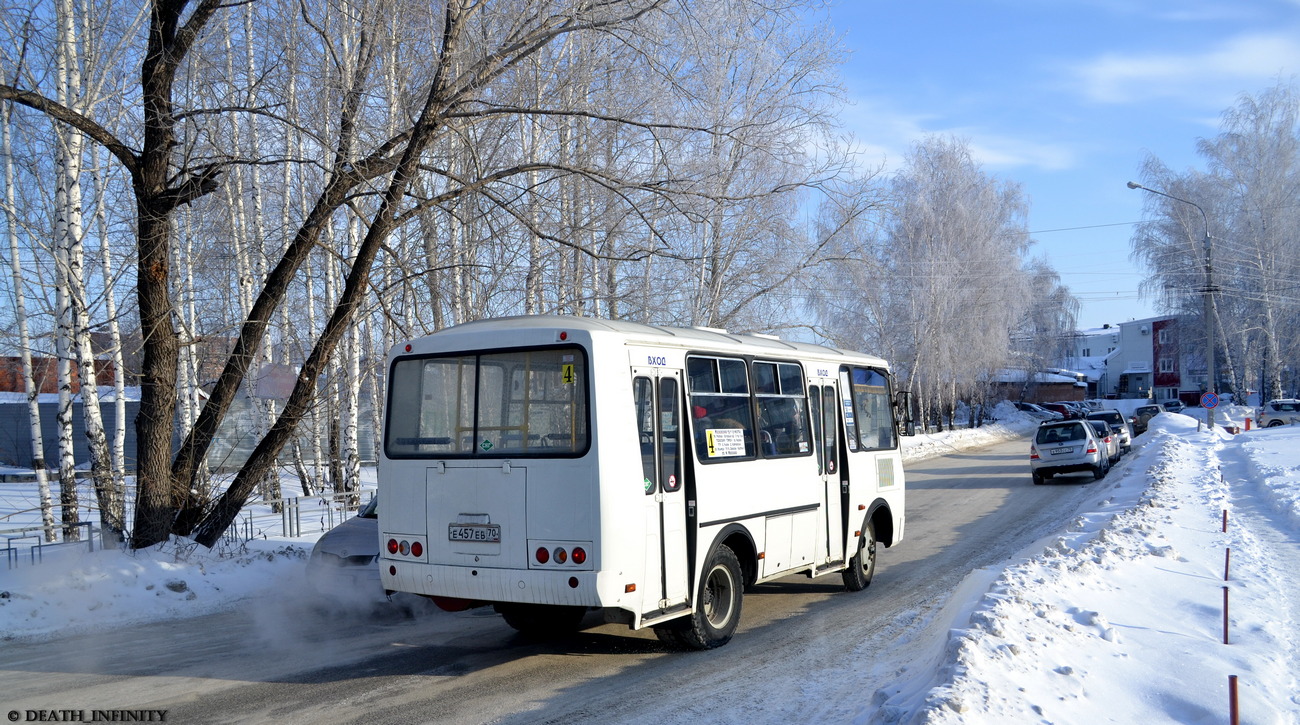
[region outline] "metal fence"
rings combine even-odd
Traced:
[[[79,541],[64,541],[49,543],[44,541],[44,527],[31,527],[0,532],[5,544],[0,550],[5,554],[7,569],[12,569],[26,562],[33,565],[43,562],[45,554],[82,547],[86,547],[91,553],[95,550],[94,541],[97,530],[91,521],[75,523],[73,527],[87,529]]]
[[[306,534],[325,532],[355,514],[375,493],[371,491],[294,497],[258,502],[255,508],[245,508],[222,538],[226,544],[237,545],[256,539],[275,537],[295,538]]]
[[[293,538],[328,531],[352,516],[375,495],[373,491],[293,497],[255,502],[242,511],[222,537],[221,544],[227,547],[240,547],[250,541],[275,537]],[[83,521],[73,526],[85,529],[79,541],[44,542],[44,527],[36,526],[0,531],[0,552],[5,555],[7,568],[12,569],[24,564],[33,565],[41,563],[47,553],[83,547],[92,553],[95,549],[95,539],[101,532],[93,521]],[[61,523],[55,527],[62,529]]]

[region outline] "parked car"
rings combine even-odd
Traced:
[[[1085,420],[1093,427],[1106,449],[1108,463],[1112,465],[1120,460],[1122,454],[1117,431],[1108,422],[1101,420]]]
[[[363,505],[355,516],[346,520],[323,535],[313,547],[307,566],[308,581],[318,593],[337,598],[380,601],[386,597],[381,583],[378,562],[380,550],[377,510],[378,496]]]
[[[1018,409],[1041,421],[1048,420],[1063,420],[1063,415],[1057,412],[1052,411],[1035,404],[1021,401],[1013,403]]]
[[[1069,407],[1076,412],[1078,418],[1081,419],[1087,416],[1091,411],[1087,404],[1082,401],[1059,401],[1063,404]]]
[[[1134,434],[1123,414],[1116,410],[1105,410],[1089,414],[1088,419],[1105,421],[1117,430],[1121,454],[1126,454],[1131,451]]]
[[[1171,400],[1167,400],[1160,403],[1164,410],[1169,412],[1178,413],[1182,411],[1186,406],[1179,400],[1173,399]]]
[[[1109,468],[1108,452],[1091,423],[1077,420],[1068,420],[1056,422],[1045,422],[1040,425],[1031,444],[1030,457],[1030,467],[1034,484],[1040,485],[1056,474],[1086,471],[1091,472],[1094,480],[1098,480],[1105,476]]]
[[[1257,427],[1273,427],[1292,424],[1300,422],[1300,400],[1294,399],[1276,399],[1267,402],[1256,410],[1255,420]]]
[[[1148,428],[1150,420],[1163,411],[1159,405],[1146,405],[1136,407],[1132,421],[1133,429],[1136,436],[1146,432]]]
[[[1064,403],[1056,402],[1047,402],[1038,404],[1047,410],[1055,412],[1061,415],[1065,419],[1076,419],[1081,417],[1076,409],[1071,406]]]

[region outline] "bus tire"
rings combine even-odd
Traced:
[[[503,617],[508,625],[520,632],[532,636],[552,636],[570,633],[579,629],[581,622],[587,611],[585,607],[554,605],[516,604],[500,603],[494,607]]]
[[[738,558],[729,547],[720,544],[714,549],[707,562],[700,583],[695,610],[691,615],[673,623],[677,625],[673,638],[689,649],[704,650],[720,647],[731,639],[738,625],[741,613],[744,583],[743,573]]]
[[[874,526],[871,521],[867,521],[862,534],[859,538],[856,552],[849,560],[847,568],[843,570],[842,576],[845,587],[848,591],[855,592],[860,591],[868,587],[873,579],[876,562],[876,552],[877,542],[874,533]]]

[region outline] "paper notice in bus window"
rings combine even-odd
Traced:
[[[561,366],[562,382],[565,384],[573,384],[576,380],[574,372],[574,364],[564,364]]]
[[[706,429],[706,441],[708,457],[736,457],[745,455],[744,429],[724,428],[722,429]]]

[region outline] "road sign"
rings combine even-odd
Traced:
[[[1217,394],[1210,392],[1206,392],[1200,397],[1201,408],[1212,409],[1218,406],[1219,400]]]

